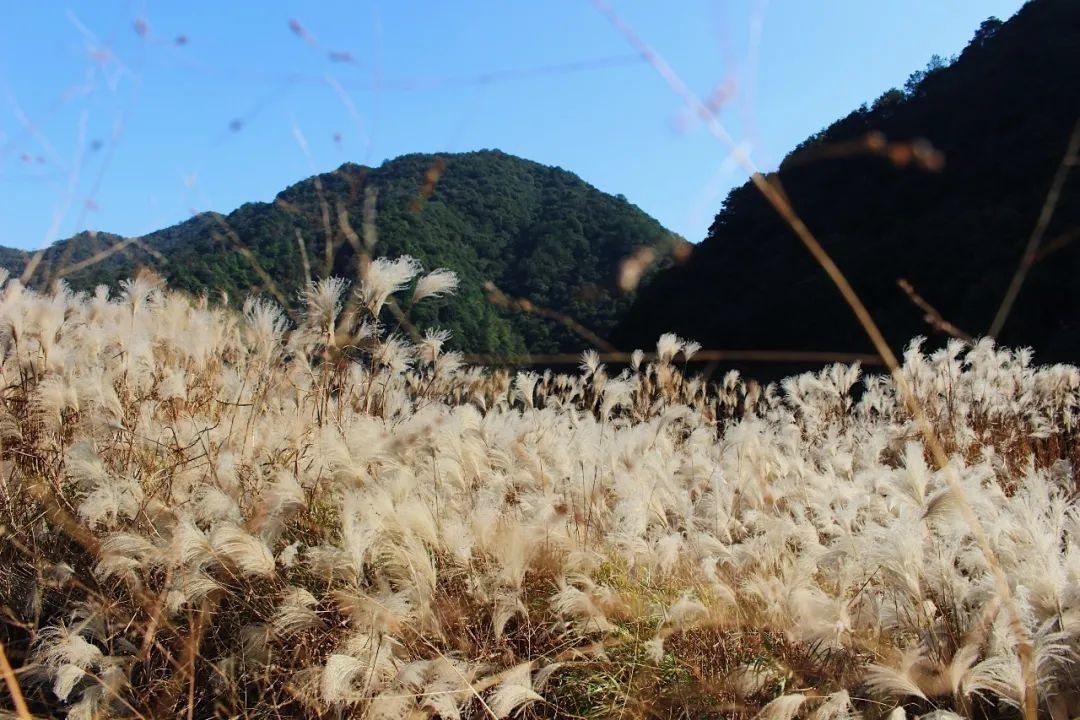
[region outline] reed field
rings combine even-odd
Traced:
[[[4,717],[370,718],[721,717],[800,718],[1017,717],[1026,712],[1063,720],[1080,714],[1080,545],[1077,473],[1080,369],[1035,364],[1029,351],[956,341],[929,353],[914,339],[892,378],[841,364],[766,386],[729,374],[706,378],[688,365],[699,345],[669,334],[624,367],[607,367],[588,351],[575,375],[474,367],[444,347],[446,332],[412,326],[408,309],[454,293],[458,278],[403,257],[371,261],[355,284],[329,278],[310,285],[296,321],[266,299],[249,299],[242,310],[170,290],[149,274],[127,281],[119,292],[33,291],[8,278],[0,289],[0,438],[0,597]]]

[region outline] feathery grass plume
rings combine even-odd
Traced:
[[[52,682],[52,692],[60,701],[66,701],[75,687],[91,671],[100,667],[105,659],[101,649],[86,640],[81,634],[81,630],[61,625],[41,629],[37,639],[37,647],[34,658],[46,668],[46,674]]]
[[[535,404],[535,390],[540,378],[539,374],[529,371],[517,373],[514,379],[514,396],[524,404],[526,408],[532,408]]]
[[[415,348],[406,340],[398,335],[391,335],[383,340],[373,354],[373,358],[376,364],[385,368],[394,376],[403,374],[411,365],[414,358]]]
[[[566,585],[557,592],[551,599],[552,609],[559,615],[578,621],[583,632],[587,633],[594,632],[604,633],[614,628],[603,611],[589,594],[571,585]]]
[[[239,523],[243,515],[238,504],[232,495],[220,486],[211,484],[203,483],[196,488],[192,495],[194,517],[200,522],[206,524],[227,520]]]
[[[839,690],[826,696],[824,700],[819,704],[809,716],[813,720],[854,720],[855,716],[853,712],[850,694],[845,690]]]
[[[477,671],[461,660],[445,657],[440,657],[425,664],[426,671],[418,697],[421,709],[445,718],[460,718],[462,706],[476,694],[471,684]]]
[[[508,717],[519,709],[529,704],[544,699],[532,689],[531,663],[523,663],[504,672],[498,685],[487,701],[488,705],[495,717],[499,720]]]
[[[771,701],[755,716],[755,720],[792,720],[798,712],[806,700],[806,696],[801,694],[785,694]]]
[[[244,302],[242,313],[246,326],[246,341],[251,349],[256,353],[268,355],[280,349],[281,342],[289,324],[281,308],[268,300],[251,297]],[[308,303],[309,317],[319,317],[323,308],[313,307],[309,298]],[[330,302],[330,312],[325,314],[337,315],[332,306],[341,300],[322,299]],[[314,288],[309,288],[308,293]]]
[[[303,488],[295,475],[287,470],[279,470],[264,492],[263,496],[266,506],[266,512],[275,517],[292,513],[302,509],[307,505],[307,498]]]
[[[683,350],[685,343],[683,340],[673,333],[665,333],[658,339],[656,347],[657,357],[658,362],[662,365],[670,363],[679,352]]]
[[[421,362],[431,365],[435,364],[441,354],[443,346],[450,339],[450,331],[442,329],[438,330],[432,329],[427,329],[417,348],[417,355]]]
[[[127,306],[132,316],[139,315],[146,306],[153,302],[157,295],[161,284],[161,280],[148,273],[144,273],[133,279],[124,280],[120,283],[122,303]]]
[[[78,516],[91,527],[102,526],[113,529],[121,519],[133,519],[139,511],[144,499],[142,486],[136,483],[116,478],[107,477],[97,483],[93,490],[84,497],[78,506]]]
[[[327,703],[348,703],[357,696],[352,683],[358,677],[362,676],[367,668],[367,664],[350,655],[336,653],[326,658],[326,663],[323,667],[319,687],[324,699]]]
[[[378,318],[389,296],[405,288],[408,284],[421,270],[419,262],[408,256],[402,256],[396,259],[378,258],[368,265],[357,293],[373,317]]]
[[[594,349],[588,349],[582,353],[581,358],[580,369],[588,376],[595,376],[602,366],[600,362],[599,354]]]
[[[314,595],[302,587],[292,587],[284,594],[282,601],[271,620],[270,625],[277,635],[282,636],[322,627],[324,624],[317,611],[312,608],[319,602]]]
[[[167,557],[159,547],[150,539],[137,534],[119,532],[106,537],[100,545],[97,561],[93,568],[93,572],[99,579],[104,580],[115,577],[125,581],[134,586],[139,586],[142,582],[141,572],[166,565]]]
[[[917,669],[922,661],[921,648],[913,647],[903,653],[899,667],[895,668],[876,664],[870,666],[864,680],[867,687],[872,693],[879,697],[901,700],[910,697],[916,697],[924,700],[928,699],[918,682]]]
[[[417,302],[425,298],[441,296],[454,293],[457,289],[459,282],[456,272],[445,269],[437,269],[419,278],[416,284],[412,298],[412,302]]]
[[[615,410],[629,407],[633,401],[634,387],[630,381],[622,380],[607,380],[604,385],[601,394],[602,400],[600,413],[602,418],[609,418]]]
[[[245,574],[268,577],[275,574],[275,561],[272,552],[262,541],[233,524],[221,524],[210,535],[210,544],[219,555]]]
[[[318,333],[327,347],[334,345],[337,332],[338,319],[343,307],[343,297],[348,285],[346,280],[336,277],[328,277],[313,282],[302,292],[302,299],[305,304],[305,320],[312,329]],[[264,332],[272,330],[272,327],[264,328]],[[263,318],[264,323],[271,318]]]

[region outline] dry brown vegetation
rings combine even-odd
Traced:
[[[859,367],[840,365],[764,387],[730,374],[715,384],[683,372],[697,345],[664,335],[649,363],[640,352],[617,374],[587,352],[576,376],[467,367],[435,329],[407,340],[408,318],[380,323],[394,294],[411,293],[420,302],[454,289],[452,278],[404,260],[374,262],[355,290],[335,279],[313,284],[298,327],[267,301],[249,300],[241,314],[165,290],[146,277],[127,282],[119,296],[32,292],[9,280],[0,295],[2,419],[0,639],[14,670],[0,703],[15,711],[16,694],[38,715],[82,717],[697,717],[832,718],[949,711],[964,716],[1020,715],[1025,685],[1011,613],[1033,641],[1039,708],[1057,720],[1080,713],[1074,670],[1080,621],[1076,450],[1080,370],[1065,366],[1033,367],[1029,353],[957,342],[929,355],[913,343],[900,372],[949,455],[949,467],[935,470],[923,431],[888,376],[860,378]],[[963,510],[971,508],[993,553],[989,561]],[[1008,598],[994,582],[994,563],[1008,580]]]

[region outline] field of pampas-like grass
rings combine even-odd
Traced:
[[[587,352],[576,375],[468,367],[438,329],[414,329],[402,309],[454,291],[456,277],[405,259],[375,261],[356,288],[334,278],[313,283],[296,318],[264,300],[251,299],[239,311],[167,290],[147,276],[126,282],[119,291],[36,293],[9,279],[0,287],[0,639],[9,671],[0,689],[0,717],[141,718],[336,718],[759,717],[767,720],[930,717],[1021,717],[1026,692],[1035,692],[1040,715],[1057,720],[1080,715],[1080,512],[1077,505],[1080,372],[1073,366],[1036,366],[1027,351],[956,342],[930,353],[911,343],[901,371],[948,453],[949,465],[936,468],[923,435],[889,376],[863,376],[857,366],[835,366],[764,387],[732,373],[710,382],[685,370],[697,346],[669,334],[617,374]]]

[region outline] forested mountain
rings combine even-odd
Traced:
[[[484,282],[492,282],[508,296],[527,297],[534,305],[563,313],[602,335],[609,332],[632,297],[615,290],[619,262],[642,246],[661,247],[681,241],[624,198],[605,194],[568,172],[494,150],[437,156],[416,154],[403,156],[373,168],[351,164],[290,186],[271,203],[248,203],[228,215],[205,213],[133,241],[105,233],[83,233],[49,247],[30,282],[43,286],[61,274],[76,289],[91,289],[99,283],[114,284],[145,266],[165,277],[171,287],[195,293],[225,291],[235,303],[253,291],[272,292],[294,304],[305,283],[305,263],[312,277],[332,276],[357,277],[357,249],[372,239],[363,222],[374,213],[375,240],[371,255],[392,257],[409,254],[429,269],[446,266],[459,274],[460,288],[454,297],[416,307],[412,318],[423,326],[436,325],[453,331],[451,344],[471,352],[506,354],[577,351],[590,344],[550,318],[495,306],[485,297]],[[30,254],[0,247],[0,264],[21,273]],[[121,248],[89,265],[81,265],[109,248]]]
[[[924,313],[897,285],[902,277],[947,320],[973,336],[986,334],[1032,234],[1080,112],[1080,4],[1074,0],[1034,0],[1004,24],[993,18],[983,23],[966,49],[952,62],[934,58],[926,70],[915,73],[903,89],[892,89],[821,131],[797,147],[768,179],[779,183],[796,210],[850,280],[893,345],[899,349],[916,334],[939,344],[944,335],[924,320]],[[646,345],[663,331],[676,331],[714,348],[871,352],[869,341],[820,267],[755,187],[748,183],[732,191],[688,263],[664,271],[642,292],[615,332],[614,341],[626,347]],[[1040,250],[999,339],[1003,344],[1033,346],[1040,361],[1080,359],[1080,175],[1075,168],[1063,187]],[[834,78],[822,77],[821,82],[843,82],[843,67]]]

